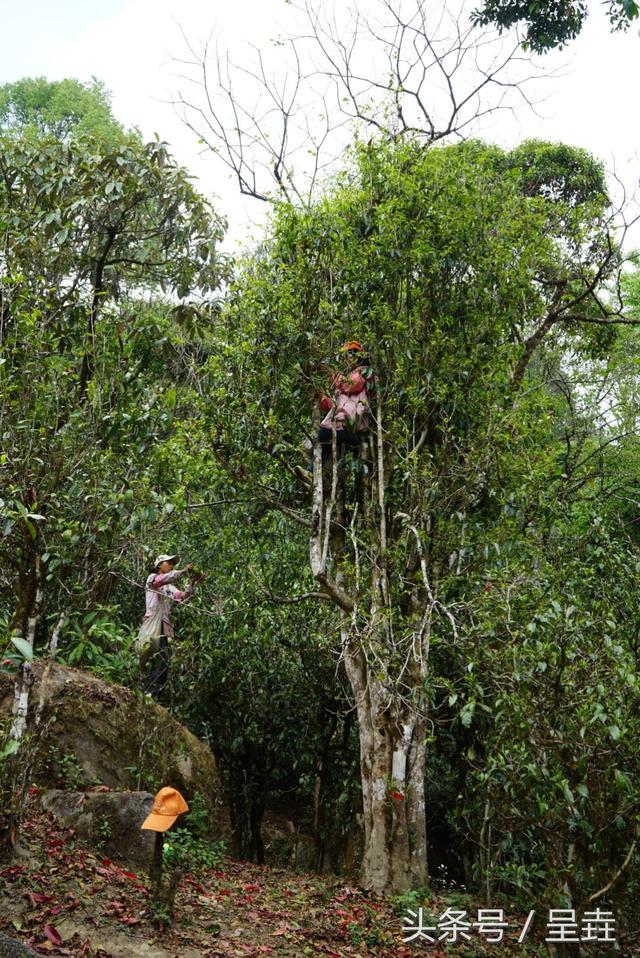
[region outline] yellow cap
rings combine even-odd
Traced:
[[[180,793],[172,787],[164,787],[156,794],[150,813],[140,828],[162,832],[167,830],[176,820],[180,815],[189,810],[189,807]]]

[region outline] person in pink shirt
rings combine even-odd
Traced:
[[[183,591],[174,584],[184,575],[192,570],[192,563],[181,569],[174,568],[179,556],[162,554],[157,557],[154,564],[154,571],[147,578],[145,585],[146,611],[140,629],[136,646],[140,656],[140,668],[143,676],[149,664],[149,668],[145,681],[145,692],[157,698],[161,695],[168,678],[171,651],[168,640],[175,637],[174,628],[170,618],[172,605],[176,602],[181,603],[188,600],[194,593],[197,576],[192,577]]]
[[[323,465],[332,457],[333,425],[335,425],[338,460],[342,459],[346,451],[357,452],[363,437],[371,427],[369,396],[374,384],[374,374],[369,360],[361,344],[357,341],[348,341],[341,348],[340,353],[345,359],[349,367],[347,371],[334,374],[332,381],[334,393],[333,397],[323,396],[320,401],[320,407],[326,414],[320,425],[318,434],[322,448]]]

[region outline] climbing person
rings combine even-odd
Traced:
[[[332,458],[333,438],[333,427],[335,423],[338,462],[342,459],[346,451],[357,452],[363,439],[370,429],[370,415],[369,396],[374,384],[374,376],[370,361],[360,342],[353,340],[344,343],[340,350],[340,357],[346,361],[347,371],[337,373],[333,376],[332,385],[334,392],[333,398],[325,395],[320,399],[320,408],[327,413],[320,424],[318,435],[322,448],[323,465]]]
[[[193,595],[196,581],[202,581],[203,576],[194,574],[184,590],[179,590],[174,583],[194,567],[190,563],[182,569],[174,568],[179,555],[161,554],[156,558],[153,571],[147,578],[145,586],[146,612],[141,625],[136,644],[136,648],[139,654],[140,671],[145,683],[145,692],[159,698],[167,682],[171,655],[169,640],[175,638],[174,629],[170,619],[171,604],[186,601]]]
[[[338,492],[341,499],[344,492],[343,466],[345,454],[349,451],[356,458],[354,500],[362,506],[364,493],[364,475],[368,471],[361,450],[370,430],[371,418],[369,397],[374,387],[375,379],[370,359],[360,342],[351,339],[343,344],[337,358],[342,366],[342,371],[331,373],[332,396],[322,395],[319,401],[320,408],[325,414],[319,426],[317,436],[321,447],[323,497],[327,496],[332,484],[334,428],[336,447],[336,464],[338,468]],[[310,460],[307,469],[299,465],[295,467],[295,473],[309,491],[312,485],[313,459],[313,444],[308,438],[303,446]],[[350,514],[348,510],[344,514],[345,518]]]

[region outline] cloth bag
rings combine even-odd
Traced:
[[[160,637],[162,633],[162,623],[163,611],[160,607],[157,611],[144,618],[135,642],[135,648],[138,654],[141,655],[152,648],[154,644],[154,640]]]

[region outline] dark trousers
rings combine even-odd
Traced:
[[[336,431],[337,459],[339,462],[348,450],[355,454],[358,450],[360,445],[362,434],[343,429]],[[321,445],[323,468],[332,458],[332,452],[333,432],[331,428],[320,426],[318,434]]]
[[[145,693],[151,694],[156,700],[161,696],[168,679],[170,661],[172,653],[165,635],[162,633],[154,643],[154,647],[148,663],[145,684]]]

